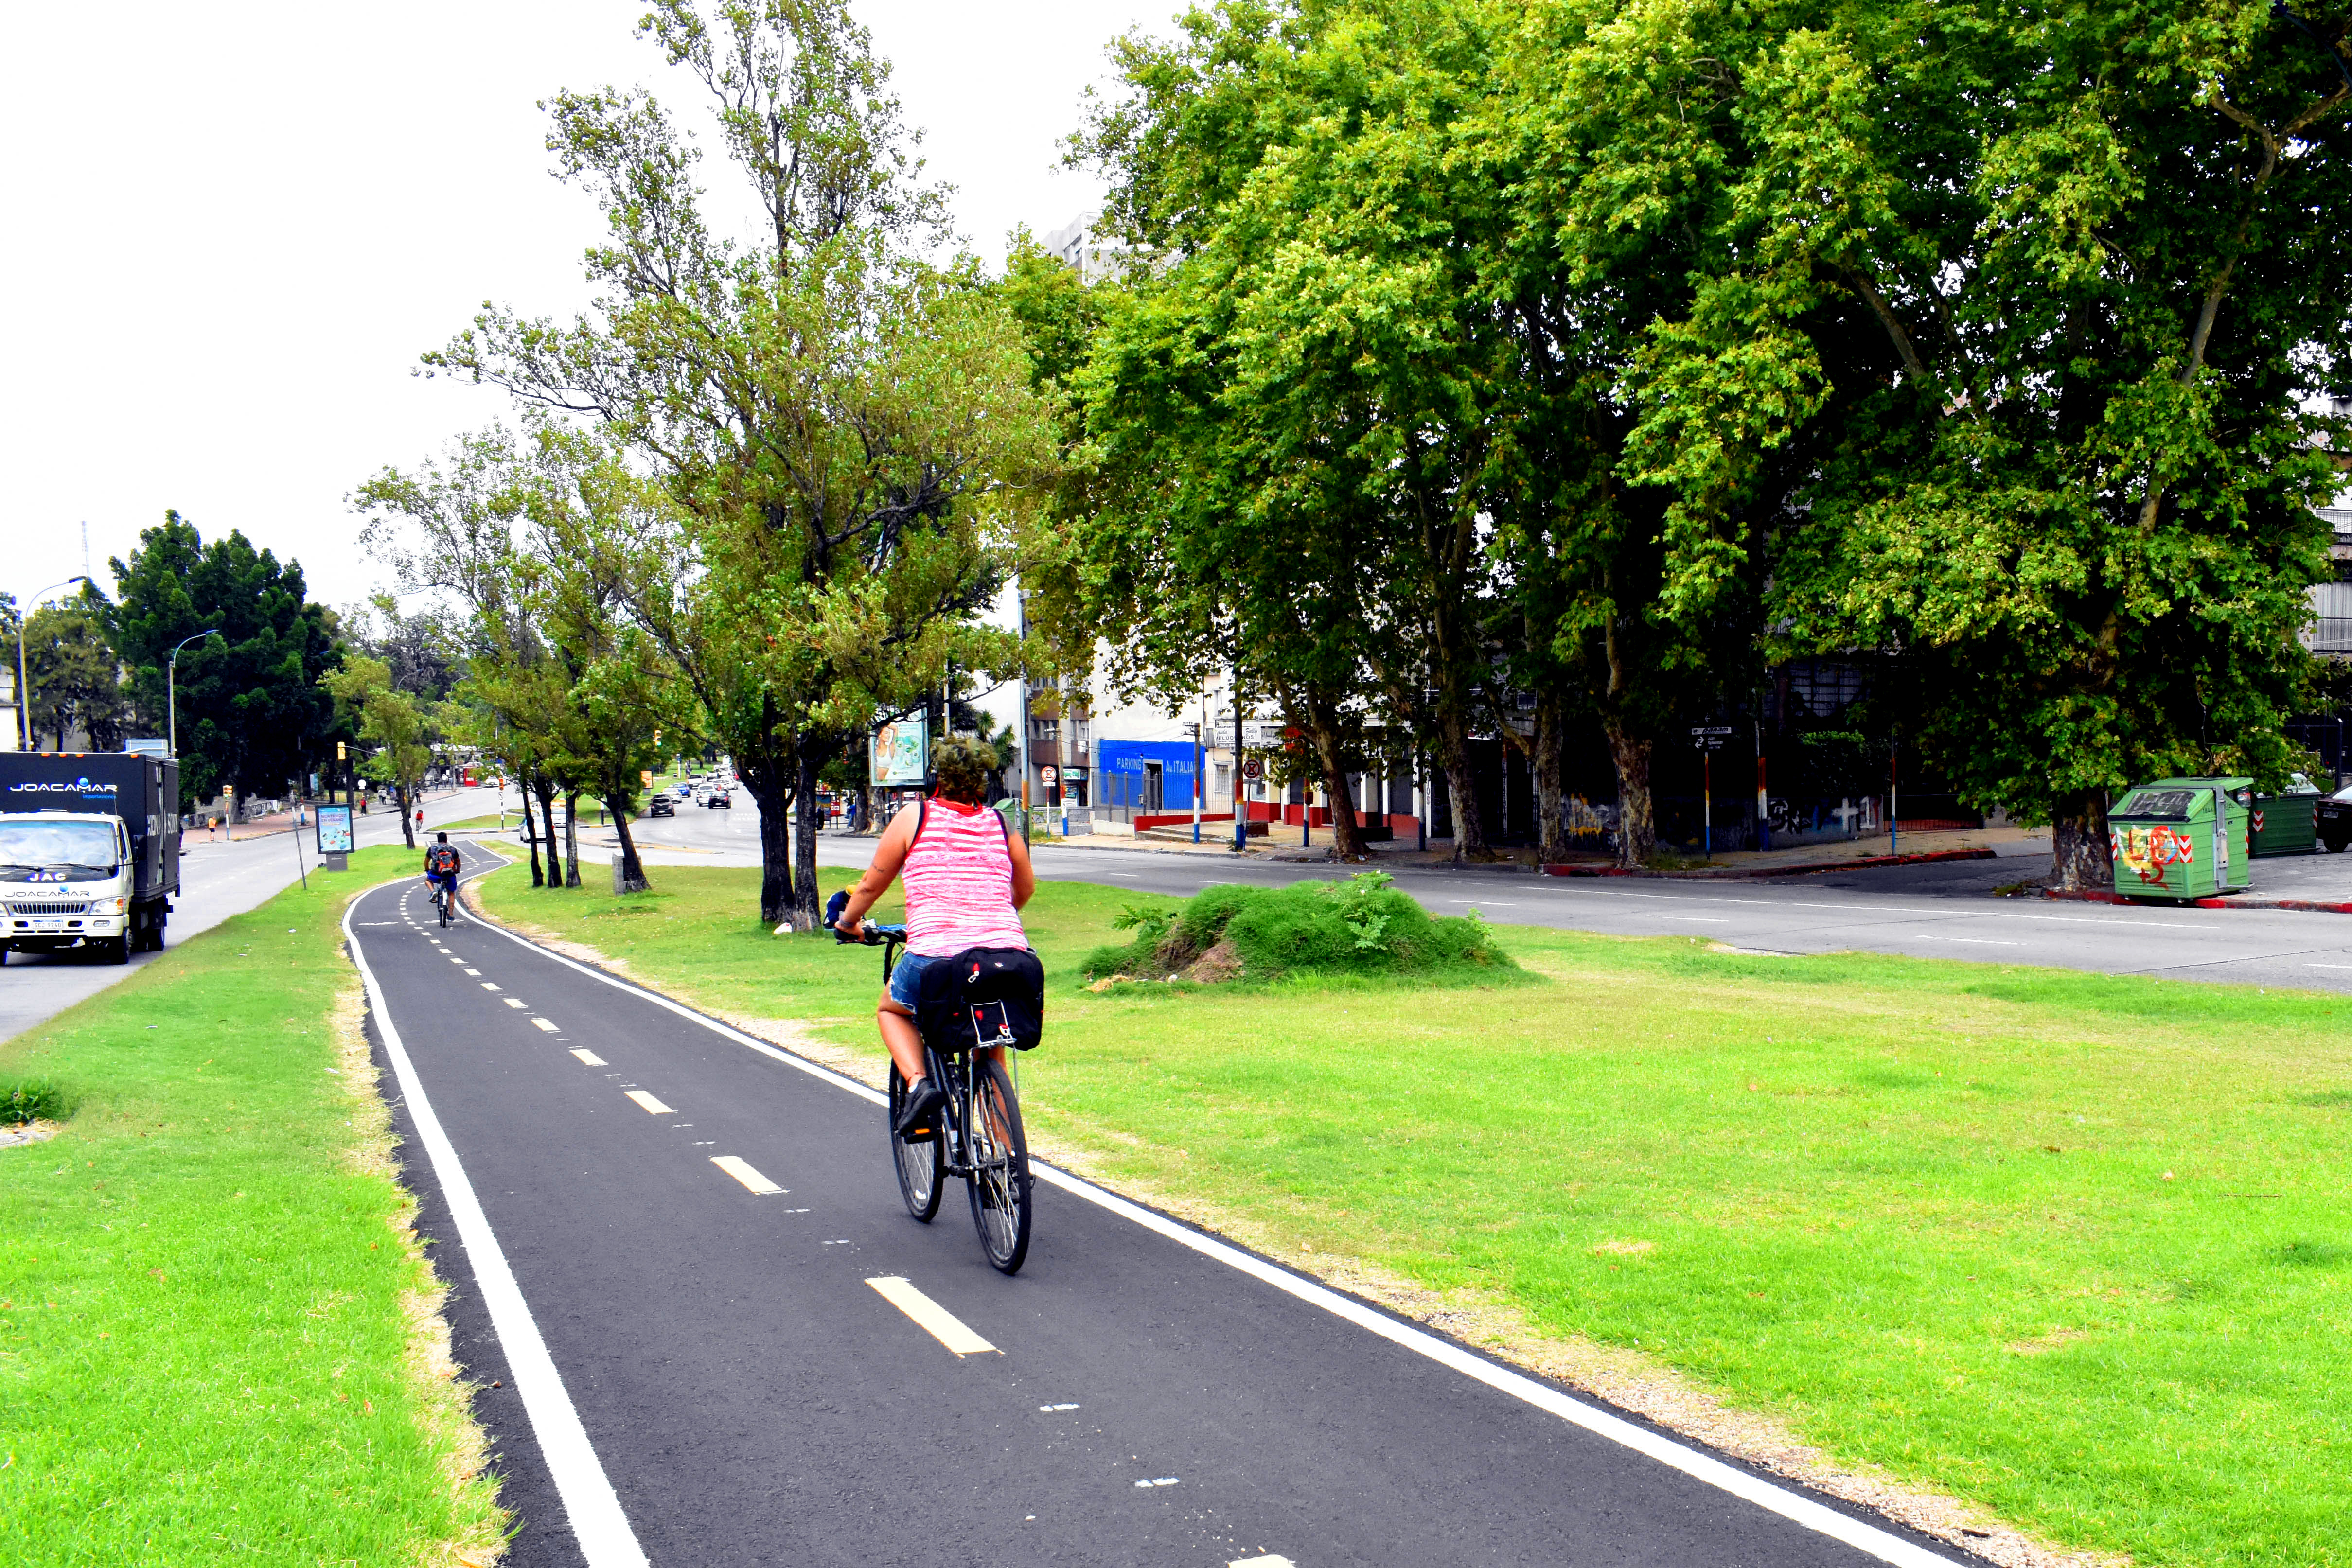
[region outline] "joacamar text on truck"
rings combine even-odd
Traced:
[[[50,953],[77,948],[105,962],[125,963],[132,952],[162,949],[172,896],[179,888],[178,762],[147,753],[0,752],[0,964],[9,952]]]

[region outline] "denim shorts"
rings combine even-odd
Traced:
[[[918,1006],[921,975],[929,965],[949,961],[938,956],[919,956],[909,952],[901,954],[893,968],[888,988],[889,998],[913,1013]]]

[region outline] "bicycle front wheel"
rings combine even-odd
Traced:
[[[928,1224],[936,1215],[940,1202],[944,1140],[936,1130],[919,1142],[903,1141],[895,1131],[900,1113],[905,1103],[908,1085],[894,1063],[889,1074],[888,1130],[897,1177],[907,1209],[915,1219]]]
[[[971,1116],[965,1133],[972,1166],[967,1186],[976,1228],[991,1265],[1008,1276],[1019,1270],[1025,1260],[1032,1234],[1032,1185],[1024,1132],[1010,1077],[999,1062],[976,1058],[972,1062]]]

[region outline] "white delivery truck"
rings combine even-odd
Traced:
[[[154,754],[0,752],[0,963],[10,951],[52,953],[76,947],[110,963],[126,963],[133,951],[161,950],[172,896],[179,888],[178,762]]]

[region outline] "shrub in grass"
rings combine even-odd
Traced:
[[[1381,872],[1361,873],[1342,883],[1311,882],[1276,888],[1226,885],[1207,888],[1180,906],[1129,905],[1115,924],[1138,933],[1130,942],[1096,949],[1082,967],[1087,980],[1110,977],[1270,980],[1291,976],[1344,976],[1366,977],[1498,977],[1517,972],[1517,967],[1495,946],[1489,929],[1476,915],[1433,917]]]
[[[74,1097],[51,1080],[37,1078],[23,1080],[0,1080],[0,1124],[21,1124],[37,1120],[62,1121],[71,1113]]]

